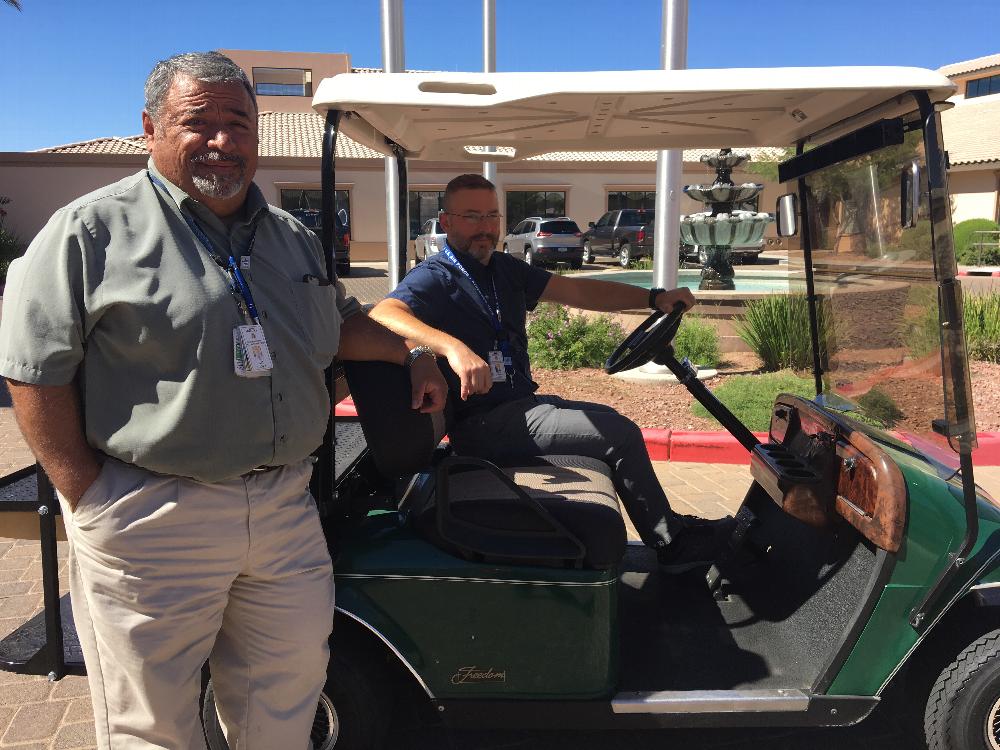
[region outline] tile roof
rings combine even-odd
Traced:
[[[320,158],[324,118],[312,112],[260,112],[259,117],[259,153],[261,157],[281,157]],[[47,153],[147,154],[144,136],[131,136],[126,138],[110,137],[53,147],[40,150]],[[532,157],[525,161],[542,162],[571,162],[576,163],[595,162],[656,162],[657,152],[650,150],[632,151],[570,152],[553,152]],[[341,134],[337,138],[336,158],[381,159],[383,155]],[[781,149],[767,148],[753,148],[736,151],[750,154],[753,161],[776,160],[781,153]],[[697,163],[702,154],[716,153],[714,149],[693,149],[684,151],[684,161]]]
[[[51,153],[111,154],[120,155],[126,155],[147,154],[147,150],[144,136],[139,135],[124,137],[105,137],[42,149],[38,152]]]
[[[949,77],[961,75],[968,73],[993,67],[1000,67],[1000,53],[951,64],[940,67],[937,72]]]
[[[971,164],[1000,161],[1000,98],[989,97],[982,100],[978,98],[964,100],[941,114],[944,145],[948,152],[951,165]]]

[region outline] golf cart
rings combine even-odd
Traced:
[[[408,378],[401,368],[382,363],[348,363],[342,370],[359,416],[337,420],[313,481],[336,567],[337,601],[327,688],[318,706],[314,747],[378,748],[393,713],[412,701],[449,727],[616,729],[675,727],[851,725],[898,691],[932,748],[1000,748],[1000,570],[1000,506],[974,485],[972,456],[976,440],[939,115],[953,84],[936,72],[907,68],[820,68],[562,73],[339,75],[320,84],[313,106],[326,117],[323,164],[324,215],[332,213],[337,132],[396,158],[404,213],[407,159],[478,163],[491,145],[499,162],[555,151],[795,146],[797,154],[780,166],[779,234],[799,236],[802,250],[789,251],[790,288],[805,301],[802,335],[810,341],[815,398],[780,395],[773,406],[769,437],[762,443],[703,386],[669,346],[682,314],[653,314],[623,342],[606,367],[613,372],[653,360],[667,366],[745,448],[753,477],[725,552],[712,568],[670,577],[659,570],[653,551],[629,542],[611,479],[604,464],[579,456],[550,456],[503,467],[452,452],[443,442],[449,415],[421,415],[409,408]],[[210,747],[224,747],[209,687],[203,712]],[[334,274],[332,222],[322,222],[330,274]],[[58,627],[58,603],[46,598],[48,625]],[[852,235],[843,230],[844,206],[851,205]],[[407,237],[402,232],[394,252],[405,261]]]

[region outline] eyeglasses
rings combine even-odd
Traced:
[[[494,223],[498,222],[503,218],[500,213],[494,212],[486,214],[468,213],[458,214],[450,212],[441,212],[460,219],[470,225],[485,223]]]

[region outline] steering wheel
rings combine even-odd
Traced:
[[[678,302],[670,313],[666,314],[659,310],[655,311],[632,332],[617,348],[605,363],[605,372],[613,374],[640,366],[650,361],[672,341],[677,332],[685,309],[683,303]]]

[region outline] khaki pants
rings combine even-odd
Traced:
[[[332,567],[316,509],[307,489],[311,466],[308,462],[212,485],[181,478],[158,475],[109,459],[72,514],[61,500],[70,542],[70,586],[73,610],[89,676],[99,748],[149,748],[204,749],[198,706],[201,666],[209,658],[219,713],[231,748],[306,749],[318,695],[324,685],[334,605]]]

